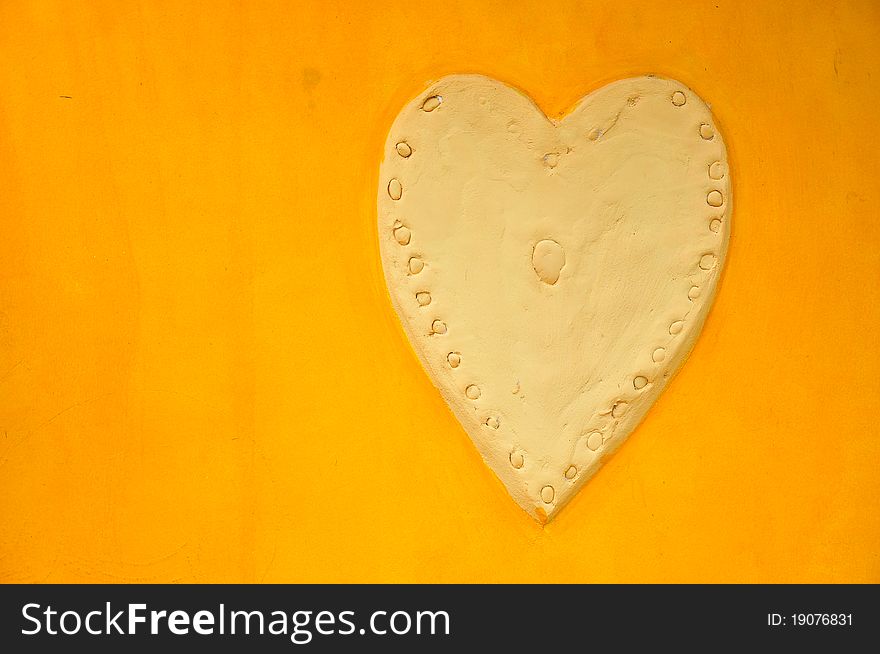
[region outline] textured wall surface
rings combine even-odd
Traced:
[[[880,582],[880,427],[880,345],[879,153],[872,131],[880,101],[880,7],[874,2],[386,2],[333,3],[5,2],[0,5],[0,573],[2,581],[865,581]],[[455,72],[479,72],[521,87],[551,116],[561,115],[584,94],[613,79],[652,72],[682,80],[710,102],[729,149],[734,185],[733,235],[717,299],[692,356],[635,433],[560,515],[543,530],[511,501],[421,370],[387,299],[376,243],[375,190],[384,137],[396,112],[430,80]]]

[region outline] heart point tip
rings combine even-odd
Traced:
[[[534,511],[533,517],[537,520],[542,527],[546,525],[552,518],[552,513],[550,516],[543,507],[536,507]]]

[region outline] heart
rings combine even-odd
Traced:
[[[563,120],[550,120],[527,95],[496,80],[477,75],[452,75],[439,80],[403,108],[390,129],[379,174],[378,233],[385,278],[392,302],[420,362],[486,461],[522,509],[545,524],[598,469],[603,461],[633,431],[692,349],[712,302],[725,257],[730,229],[731,197],[726,148],[708,107],[691,89],[673,80],[649,76],[616,81],[584,97]]]

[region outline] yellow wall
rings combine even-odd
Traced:
[[[7,581],[620,581],[880,581],[880,435],[878,408],[880,297],[880,165],[875,127],[880,98],[880,6],[875,2],[540,2],[464,0],[453,2],[33,2],[0,3],[0,579]],[[735,197],[731,247],[718,298],[693,355],[639,429],[555,521],[542,530],[507,497],[418,365],[385,294],[375,234],[377,167],[386,132],[399,108],[431,79],[455,72],[481,72],[525,89],[551,116],[562,113],[588,91],[611,79],[650,72],[679,78],[711,103],[730,149]]]

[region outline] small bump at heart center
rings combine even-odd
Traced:
[[[551,239],[545,239],[538,242],[535,246],[533,251],[532,262],[533,267],[539,279],[546,284],[553,285],[558,281],[562,269],[565,265],[565,253],[561,245],[557,242]]]

